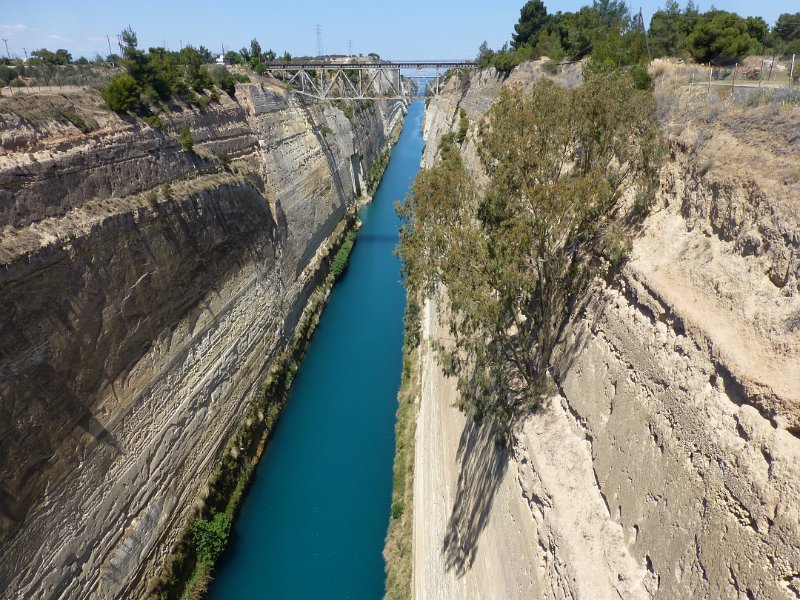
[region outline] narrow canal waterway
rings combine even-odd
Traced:
[[[298,600],[316,598],[378,599],[383,596],[385,580],[382,550],[390,514],[396,397],[400,381],[402,356],[402,328],[405,294],[400,278],[400,263],[394,252],[398,239],[398,220],[392,204],[403,199],[417,173],[423,148],[421,125],[424,108],[423,101],[414,101],[375,198],[360,214],[363,222],[347,273],[334,288],[315,335],[299,371],[286,408],[267,447],[236,522],[209,593],[211,599],[273,598]]]

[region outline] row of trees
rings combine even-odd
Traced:
[[[137,48],[138,41],[135,32],[128,28],[122,32],[123,56],[119,61],[126,71],[116,76],[102,92],[105,101],[112,110],[119,112],[147,112],[150,106],[160,101],[167,101],[174,97],[190,103],[200,102],[199,93],[218,87],[232,96],[235,92],[236,76],[222,66],[216,66],[209,71],[205,65],[214,57],[206,50],[187,46],[178,52],[170,51],[163,48],[150,48],[147,53]]]
[[[227,52],[224,57],[229,64],[248,64],[253,68],[255,72],[261,75],[265,72],[264,63],[271,62],[276,60],[276,53],[271,49],[265,52],[256,38],[252,38],[249,48],[243,47],[239,52],[233,51]],[[293,57],[286,51],[281,60],[291,61]]]
[[[698,62],[713,62],[717,64],[726,64],[735,62],[748,55],[775,54],[800,54],[800,12],[792,14],[785,13],[780,15],[774,27],[770,28],[762,17],[743,17],[735,13],[712,9],[704,13],[699,12],[692,0],[682,10],[676,0],[667,0],[666,6],[655,13],[651,20],[648,34],[653,57],[670,56],[692,59]]]
[[[458,146],[451,139],[443,145],[440,161],[431,169],[421,171],[405,204],[399,208],[402,219],[400,250],[407,284],[413,293],[428,298],[446,287],[448,309],[441,316],[449,329],[448,344],[436,347],[445,372],[458,376],[461,409],[476,417],[491,417],[507,430],[517,408],[537,404],[548,388],[551,359],[564,327],[584,299],[594,277],[619,267],[629,248],[625,229],[646,213],[657,186],[659,165],[665,154],[655,99],[650,91],[638,90],[630,74],[620,72],[588,72],[582,86],[569,90],[541,79],[529,92],[505,88],[480,127],[477,148],[490,183],[481,193],[463,163]]]
[[[692,0],[682,10],[676,0],[667,0],[666,6],[654,13],[647,31],[637,15],[632,15],[623,0],[595,0],[591,6],[585,6],[576,12],[560,12],[549,14],[542,0],[529,0],[521,9],[520,18],[514,29],[511,45],[506,45],[496,53],[484,43],[479,50],[478,62],[484,66],[492,65],[502,71],[508,71],[522,61],[544,55],[556,61],[575,60],[591,55],[597,63],[638,66],[640,70],[652,57],[671,56],[718,64],[732,63],[749,54],[800,54],[800,13],[782,14],[772,29],[762,17],[742,17],[735,13],[713,9],[701,14]]]
[[[541,0],[530,0],[522,7],[520,19],[515,28],[510,48],[507,44],[498,52],[492,51],[484,42],[479,51],[478,62],[483,65],[492,65],[502,71],[508,71],[521,62],[539,56],[547,56],[556,62],[565,59],[576,60],[592,54],[595,65],[610,64],[616,67],[628,65],[638,66],[641,79],[646,70],[646,65],[649,61],[643,32],[637,25],[623,0],[597,0],[590,6],[585,6],[576,12],[560,12],[550,15]]]

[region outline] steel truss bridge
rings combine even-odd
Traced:
[[[300,63],[267,63],[265,73],[295,87],[300,94],[320,100],[353,100],[408,99],[421,98],[439,95],[445,82],[444,74],[449,71],[459,73],[476,68],[477,64],[471,61],[401,61],[391,62],[329,63],[318,62]],[[425,80],[427,95],[419,94],[419,87],[408,80]],[[401,76],[401,71],[416,71],[411,76]]]

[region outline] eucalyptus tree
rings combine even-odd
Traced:
[[[407,283],[413,292],[430,297],[440,292],[445,298],[442,317],[450,336],[437,345],[437,354],[445,372],[458,376],[461,409],[478,418],[489,416],[508,429],[517,407],[537,405],[550,383],[549,367],[560,336],[594,277],[621,264],[629,247],[623,222],[646,213],[656,189],[658,168],[665,151],[652,93],[636,88],[628,75],[594,73],[579,87],[568,91],[544,79],[527,91],[505,88],[480,127],[477,146],[489,183],[479,192],[454,142],[445,139],[438,164],[419,173],[411,195],[399,209],[402,219],[400,248]]]

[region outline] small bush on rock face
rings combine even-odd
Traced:
[[[543,64],[543,68],[548,74],[552,75],[556,75],[559,71],[559,67],[558,63],[554,60],[548,60]]]
[[[190,151],[193,149],[194,141],[190,130],[188,125],[185,125],[181,128],[179,136],[179,140],[184,149]]]
[[[336,279],[344,273],[347,266],[357,235],[355,231],[349,231],[342,245],[336,254],[331,264],[331,271]]]
[[[230,519],[227,513],[222,512],[217,514],[210,520],[199,518],[195,519],[192,526],[192,540],[195,545],[198,561],[202,563],[214,564],[224,549],[228,539],[231,524]]]
[[[162,119],[157,115],[149,115],[151,116],[144,117],[143,120],[156,130],[162,130],[164,125]]]

